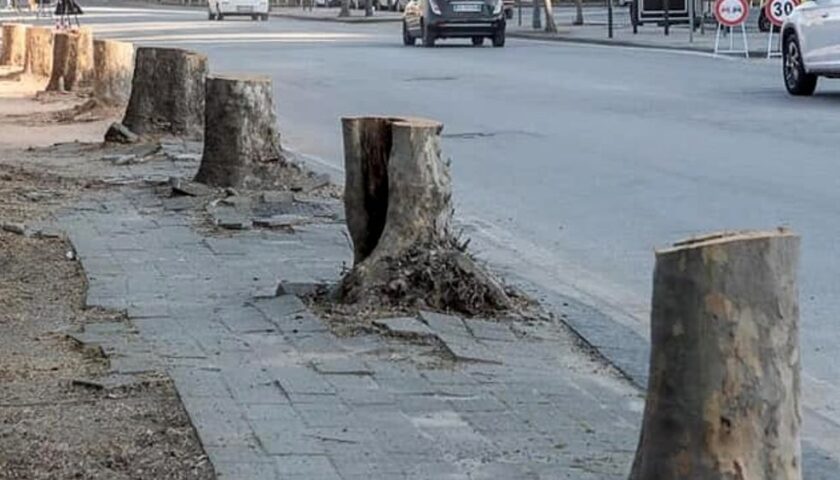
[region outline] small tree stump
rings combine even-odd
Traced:
[[[782,230],[775,232],[758,232],[715,235],[679,243],[672,248],[657,252],[652,301],[652,345],[649,384],[641,436],[630,480],[701,480],[748,479],[801,480],[799,320],[796,278],[799,246],[799,237]]]
[[[79,69],[79,55],[81,51],[82,39],[82,35],[78,32],[56,32],[54,36],[53,63],[50,79],[45,91],[74,91],[78,86],[82,79],[82,73]]]
[[[511,302],[500,285],[474,263],[451,233],[452,210],[449,165],[441,159],[440,136],[443,126],[439,122],[415,118],[361,117],[343,119],[346,176],[344,200],[347,223],[354,249],[354,268],[343,280],[338,293],[344,303],[386,302],[407,303],[471,313],[510,308]]]
[[[200,139],[203,133],[205,90],[205,79],[208,69],[206,56],[186,50],[170,48],[141,47],[137,49],[130,99],[126,111],[123,124],[135,133],[142,135],[157,134],[170,134]]]
[[[132,43],[110,40],[102,40],[96,39],[94,43],[94,97],[105,105],[118,106],[127,104],[130,96],[132,79],[134,68],[134,47]]]
[[[52,72],[53,60],[54,36],[53,29],[46,27],[35,27],[33,26],[26,29],[26,44],[25,65],[24,72],[27,74],[40,77],[50,77]]]
[[[0,55],[0,65],[4,66],[23,67],[25,62],[26,46],[26,34],[27,26],[23,24],[2,24],[2,55]]]
[[[206,82],[204,149],[201,164],[195,180],[212,186],[237,188],[264,185],[271,182],[270,166],[283,163],[274,107],[271,78],[262,76],[209,75]]]

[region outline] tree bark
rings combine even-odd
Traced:
[[[551,33],[557,33],[557,28],[553,13],[553,7],[552,0],[543,0],[546,14],[546,22],[545,31]],[[581,1],[577,0],[575,1]]]
[[[349,17],[350,15],[350,6],[349,4],[350,0],[341,0],[341,6],[339,14],[339,17]]]
[[[373,4],[372,0],[365,0],[365,17],[369,17],[373,16]]]
[[[418,303],[435,308],[471,313],[510,307],[510,302],[502,287],[476,265],[454,238],[450,229],[453,213],[451,201],[452,191],[448,164],[441,157],[440,136],[443,126],[439,122],[416,118],[357,117],[342,119],[345,155],[345,213],[354,251],[354,267],[343,280],[338,292],[340,299],[346,303]]]
[[[202,138],[204,124],[205,79],[208,69],[206,56],[186,50],[170,48],[139,47],[137,51],[130,98],[123,122],[132,132],[142,135],[169,134],[194,138]]]
[[[134,67],[134,47],[132,43],[110,40],[98,40],[94,40],[94,97],[105,105],[117,106],[127,104],[130,96],[132,79]]]
[[[800,238],[784,230],[774,232],[757,232],[715,235],[679,243],[672,248],[656,252],[651,322],[652,344],[649,384],[641,436],[630,480],[801,480],[799,320],[796,276]]]
[[[195,181],[219,187],[248,187],[264,185],[271,182],[271,168],[283,162],[276,124],[271,78],[262,76],[235,76],[213,75],[207,77],[206,111],[203,156]]]
[[[5,66],[20,67],[24,66],[26,51],[26,34],[27,26],[23,24],[2,24],[2,55],[0,55],[0,65]]]
[[[26,46],[25,65],[24,72],[30,75],[42,77],[50,77],[52,72],[53,60],[54,36],[53,29],[46,27],[29,27],[26,31]]]
[[[81,73],[78,68],[79,64],[78,60],[79,56],[82,37],[78,32],[57,32],[54,37],[53,64],[50,79],[45,91],[72,91],[76,89],[81,79]]]
[[[541,19],[542,11],[544,4],[538,0],[533,0],[532,27],[533,29],[538,30],[542,28],[542,23]]]

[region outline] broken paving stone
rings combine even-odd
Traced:
[[[139,136],[131,131],[125,126],[119,122],[115,122],[109,127],[105,135],[105,141],[108,142],[129,144],[139,142]]]
[[[420,319],[427,324],[435,333],[442,335],[455,335],[471,337],[470,333],[466,328],[461,318],[457,316],[442,314],[424,310],[420,310]]]
[[[237,216],[221,215],[215,217],[215,222],[218,227],[231,230],[245,230],[250,229],[252,225],[249,219]]]
[[[250,198],[243,196],[233,195],[219,200],[217,203],[221,205],[230,206],[238,209],[242,209],[247,208],[250,204]]]
[[[21,223],[9,222],[3,222],[0,226],[2,230],[10,233],[14,233],[20,235],[25,235],[26,231],[25,225]]]
[[[412,338],[421,337],[435,337],[434,332],[425,324],[416,318],[410,317],[398,317],[394,318],[389,318],[374,320],[373,325],[383,329],[388,333],[392,335]]]
[[[309,193],[321,188],[328,186],[331,183],[329,175],[325,174],[316,174],[302,181],[298,185],[292,186],[291,191],[299,191],[305,193]]]
[[[467,318],[463,320],[467,327],[474,337],[480,340],[501,341],[512,342],[517,340],[516,336],[506,323],[494,322],[484,320]]]
[[[211,195],[215,190],[203,184],[176,177],[170,177],[169,182],[174,195],[200,196]]]
[[[308,223],[308,218],[299,215],[287,214],[263,218],[254,218],[253,223],[255,226],[265,228],[284,228],[294,231],[293,227],[296,226]]]

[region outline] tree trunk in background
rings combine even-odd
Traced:
[[[204,127],[205,80],[208,70],[207,56],[186,50],[171,48],[140,47],[136,51],[134,72],[131,93],[123,124],[133,132],[140,135],[157,134],[169,134],[197,138],[202,138]]]
[[[543,0],[546,14],[546,22],[545,31],[551,33],[557,33],[557,28],[554,17],[553,13],[553,9],[552,0]]]
[[[369,17],[373,16],[373,1],[371,0],[364,0],[365,2],[365,17]]]
[[[262,173],[272,165],[283,162],[274,107],[272,83],[270,77],[209,75],[207,79],[206,86],[204,149],[200,167],[195,180],[208,185],[220,187],[248,187],[263,183]]]
[[[72,91],[77,88],[81,79],[81,73],[78,68],[79,62],[79,54],[82,36],[77,32],[68,32],[56,32],[54,36],[53,63],[50,79],[45,91]]]
[[[110,40],[102,40],[96,39],[94,43],[94,95],[96,99],[106,105],[126,105],[130,97],[132,79],[134,67],[134,47],[132,43]]]
[[[26,52],[26,36],[27,26],[23,24],[4,24],[2,27],[2,55],[0,55],[0,65],[4,66],[19,67],[24,67]]]
[[[538,30],[542,29],[541,12],[543,5],[542,1],[537,0],[533,0],[532,26],[533,29]]]
[[[574,0],[576,9],[576,15],[575,19],[573,23],[575,25],[583,25],[584,23],[583,9],[582,0]]]
[[[26,45],[25,66],[24,73],[41,77],[50,77],[52,72],[54,40],[54,34],[52,29],[47,27],[29,27],[26,31]]]
[[[339,17],[349,17],[350,15],[350,3],[349,5],[350,0],[341,0],[341,8],[339,13]]]
[[[799,253],[799,237],[782,230],[778,231],[715,235],[686,241],[656,253],[652,305],[650,374],[642,430],[630,480],[705,480],[744,479],[801,480],[799,318],[796,276]]]

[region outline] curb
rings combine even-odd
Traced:
[[[289,19],[305,21],[320,22],[342,23],[349,24],[363,24],[370,23],[374,24],[381,23],[397,23],[403,20],[398,17],[331,17],[315,17],[307,15],[283,12],[270,11],[269,15],[273,17],[285,18]]]
[[[680,52],[695,52],[709,54],[713,54],[713,48],[701,47],[662,45],[653,45],[646,43],[623,40],[617,40],[590,38],[571,37],[561,35],[548,35],[541,33],[517,32],[507,32],[507,37],[529,40],[535,40],[559,42],[618,47],[628,47],[655,50],[662,50]],[[751,50],[749,52],[750,59],[765,59],[767,54],[766,50]],[[728,58],[746,58],[739,55],[721,55],[721,57]]]

